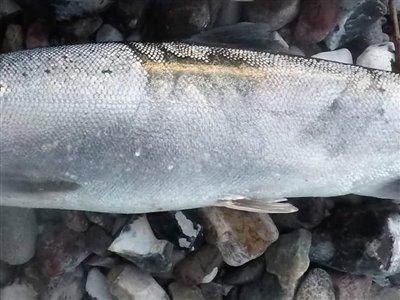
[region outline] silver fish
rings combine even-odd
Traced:
[[[110,43],[43,48],[0,55],[0,82],[1,128],[0,143],[1,205],[73,209],[123,213],[138,213],[163,210],[174,210],[219,205],[256,211],[266,203],[267,211],[287,210],[291,207],[279,208],[279,199],[291,197],[332,196],[352,193],[385,198],[400,199],[400,76],[393,73],[331,62],[252,51],[198,46],[179,43],[146,44],[138,43],[124,44]]]

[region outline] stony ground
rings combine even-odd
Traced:
[[[153,300],[162,299],[184,300],[211,299],[288,299],[317,300],[400,299],[400,211],[399,202],[355,196],[332,198],[307,198],[290,200],[300,211],[292,214],[269,215],[215,208],[132,215],[119,215],[90,212],[0,207],[0,300],[46,299],[137,299]],[[6,52],[29,48],[98,41],[159,41],[180,40],[209,45],[224,45],[321,58],[393,71],[394,45],[389,40],[394,28],[385,0],[260,0],[246,2],[223,0],[0,0],[0,52]]]

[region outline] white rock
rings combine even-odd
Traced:
[[[87,278],[86,285],[86,290],[89,296],[94,299],[109,300],[114,300],[116,299],[111,293],[109,290],[107,279],[98,269],[94,268],[89,271]]]
[[[96,35],[96,41],[99,42],[118,42],[123,41],[123,36],[118,29],[109,24],[104,24],[98,31]]]
[[[37,300],[38,296],[34,289],[29,285],[23,282],[14,282],[13,284],[6,286],[1,289],[0,290],[0,299],[3,300]]]
[[[383,43],[369,46],[357,59],[356,64],[362,66],[370,68],[379,69],[388,71],[392,71],[392,63],[395,58],[394,50],[394,46],[393,42]]]
[[[319,53],[312,56],[314,58],[338,62],[348,64],[353,64],[353,60],[351,52],[348,49],[344,48],[343,49],[339,49],[334,51],[322,52]]]

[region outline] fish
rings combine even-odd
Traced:
[[[275,212],[291,212],[296,210],[284,199],[310,197],[328,197],[353,194],[389,199],[400,199],[400,74],[310,58],[291,56],[252,50],[212,47],[176,42],[163,43],[104,43],[49,47],[0,54],[0,189],[0,205],[26,207],[68,209],[117,213],[140,213],[219,206],[250,211]]]

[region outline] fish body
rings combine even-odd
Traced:
[[[319,60],[244,50],[207,47],[176,43],[149,44],[135,43],[128,44],[106,43],[36,49],[0,55],[0,82],[1,128],[0,143],[1,205],[73,209],[123,213],[135,213],[192,208],[214,205],[221,199],[240,197],[262,201],[291,197],[334,196],[352,193],[385,198],[400,198],[400,76],[393,73]]]

